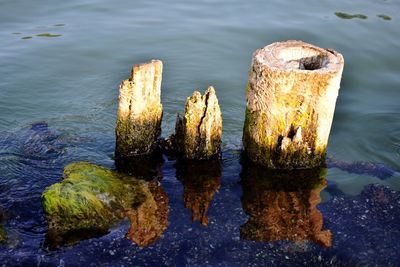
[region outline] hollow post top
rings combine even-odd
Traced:
[[[343,69],[344,61],[343,56],[335,50],[322,48],[303,42],[304,41],[288,40],[290,41],[278,42],[273,43],[255,51],[253,55],[253,66],[258,65],[263,65],[273,70],[286,72],[298,72],[305,73],[309,72],[325,74],[326,73],[335,73],[339,72]]]

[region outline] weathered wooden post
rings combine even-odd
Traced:
[[[116,158],[133,156],[150,155],[154,150],[156,141],[161,132],[161,123],[163,110],[160,97],[163,63],[159,60],[151,60],[150,62],[136,65],[132,68],[131,77],[121,83],[119,91],[119,98],[116,129]]]
[[[205,160],[219,155],[222,135],[222,116],[214,88],[210,86],[202,97],[201,92],[195,91],[192,96],[187,98],[184,115],[181,119],[178,113],[176,124],[175,134],[173,138],[176,148],[183,158],[199,160]]]
[[[246,116],[244,125],[243,142],[245,153],[255,163],[272,168],[284,168],[288,169],[303,168],[310,168],[324,164],[328,139],[333,118],[344,62],[342,55],[334,50],[321,48],[299,41],[287,41],[274,43],[256,51],[253,56],[246,94],[247,100]]]

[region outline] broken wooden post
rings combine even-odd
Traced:
[[[214,88],[210,86],[202,97],[201,92],[195,91],[192,96],[187,98],[184,115],[181,119],[178,113],[177,118],[175,133],[173,137],[177,152],[181,154],[183,158],[189,159],[202,160],[209,159],[220,154],[220,150],[222,133],[222,116]]]
[[[163,111],[160,96],[163,64],[160,60],[151,60],[150,62],[136,65],[132,68],[131,77],[121,83],[119,91],[119,98],[116,129],[116,158],[122,157],[146,155],[151,154],[155,148],[156,141],[161,132],[161,123]]]
[[[247,104],[243,138],[243,146],[248,157],[255,163],[272,168],[284,168],[288,169],[303,168],[309,168],[324,164],[328,139],[331,126],[344,63],[342,55],[331,49],[324,49],[299,41],[287,41],[274,43],[256,51],[253,56],[248,85],[246,90]]]

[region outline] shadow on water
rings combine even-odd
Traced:
[[[183,199],[185,207],[191,209],[192,213],[192,222],[199,221],[203,226],[207,226],[209,221],[207,213],[215,193],[219,190],[221,183],[221,163],[219,159],[201,161],[183,160],[178,159],[176,165],[176,173],[177,179],[183,183],[184,190],[183,195]]]
[[[332,233],[328,230],[323,230],[323,216],[316,206],[321,202],[320,193],[327,186],[326,175],[327,173],[326,168],[320,168],[300,170],[272,170],[256,166],[247,160],[242,156],[241,164],[242,162],[241,182],[243,190],[243,195],[241,199],[243,209],[249,216],[248,221],[240,227],[240,235],[242,239],[267,242],[283,240],[290,240],[296,242],[300,242],[310,240],[325,247],[330,247],[332,244]]]

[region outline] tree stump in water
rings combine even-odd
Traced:
[[[178,113],[177,117],[175,133],[173,137],[177,152],[182,155],[183,158],[189,159],[202,160],[209,159],[219,154],[220,150],[222,133],[222,116],[214,88],[210,86],[203,96],[197,91],[194,92],[192,96],[187,98],[184,115],[181,119]]]
[[[151,60],[149,63],[135,65],[132,69],[131,77],[121,83],[119,91],[119,99],[116,128],[116,158],[121,157],[144,155],[151,154],[155,147],[155,142],[161,133],[162,107],[160,97],[162,74],[162,70],[163,66],[161,60]]]
[[[332,49],[324,49],[299,41],[287,41],[274,43],[256,51],[253,56],[252,65],[249,75],[249,80],[246,92],[247,104],[243,138],[244,149],[248,157],[257,164],[271,168],[283,168],[287,169],[304,168],[310,168],[324,164],[328,139],[331,126],[344,63],[342,55]]]

